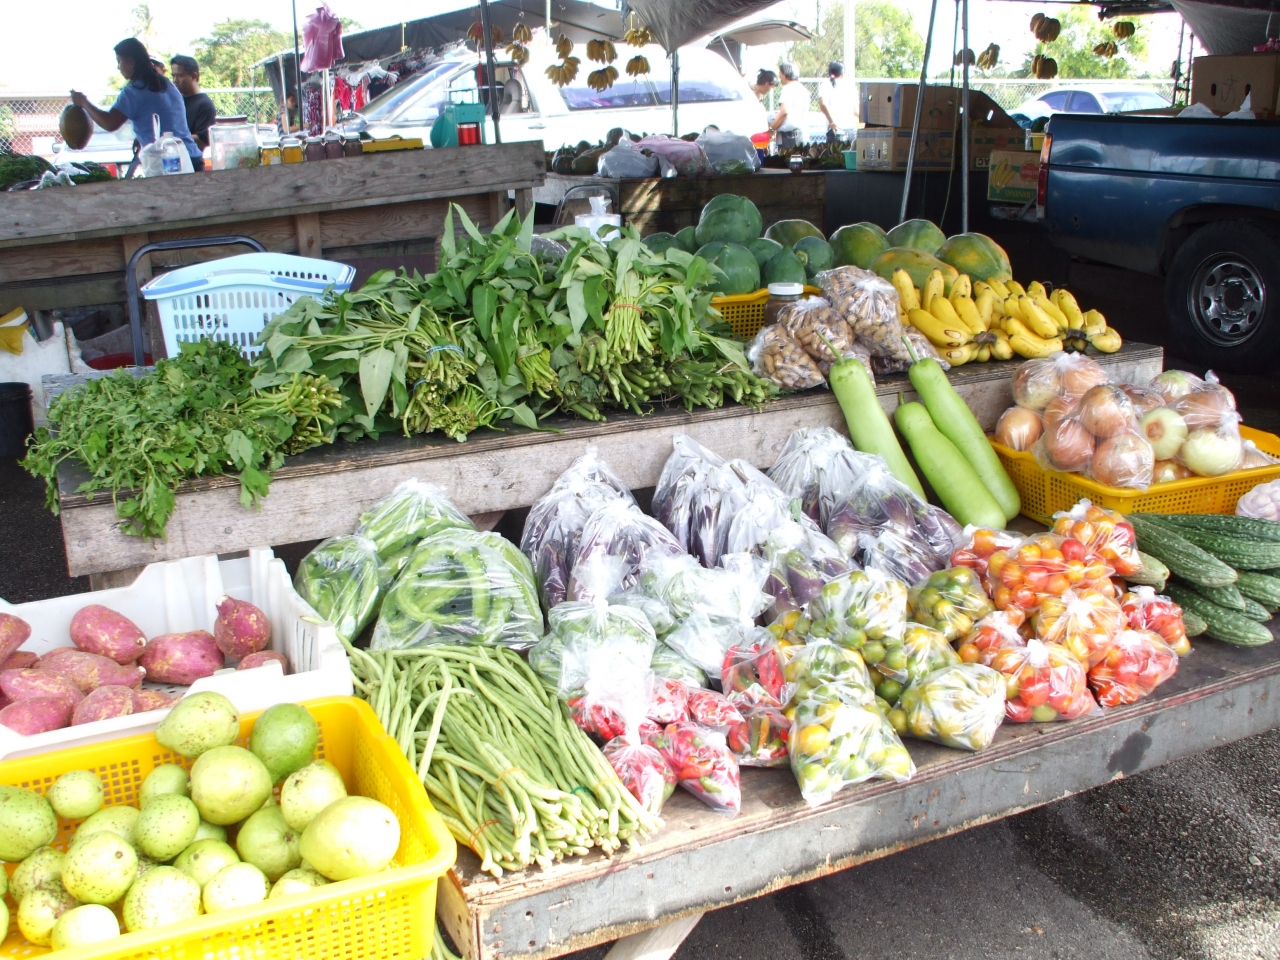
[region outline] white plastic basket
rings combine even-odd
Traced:
[[[180,343],[208,339],[232,342],[250,359],[260,351],[252,343],[271,318],[287,310],[301,295],[320,296],[331,286],[336,293],[349,290],[356,268],[341,263],[277,253],[252,253],[186,266],[156,277],[140,289],[144,297],[157,303],[168,356],[177,356]]]
[[[98,603],[129,617],[150,639],[161,634],[203,629],[211,632],[217,615],[215,603],[223,594],[253,603],[265,612],[273,629],[269,647],[287,656],[292,673],[284,676],[278,663],[243,671],[227,668],[188,687],[144,683],[144,687],[162,690],[172,696],[209,689],[227,695],[241,712],[260,710],[280,702],[297,702],[319,697],[351,695],[353,688],[347,657],[330,623],[323,621],[295,591],[284,564],[269,548],[250,549],[248,557],[220,561],[213,555],[149,564],[129,586],[14,605],[0,600],[0,610],[22,618],[32,626],[32,636],[21,648],[42,655],[59,646],[70,646],[69,625],[77,610]],[[0,726],[0,759],[27,755],[154,730],[169,712],[157,710],[69,727],[27,737]]]

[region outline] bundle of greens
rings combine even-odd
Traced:
[[[175,505],[175,489],[186,480],[237,471],[241,484],[241,502],[250,507],[268,492],[269,473],[283,463],[283,457],[334,439],[329,411],[339,403],[337,392],[320,377],[292,374],[266,391],[251,388],[251,368],[234,345],[207,340],[183,344],[180,357],[158,361],[154,371],[138,378],[123,370],[82,384],[57,397],[48,410],[49,427],[39,429],[21,466],[46,481],[48,508],[59,513],[56,471],[64,460],[76,460],[89,475],[76,492],[110,491],[124,533],[161,538]]]

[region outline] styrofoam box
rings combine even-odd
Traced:
[[[296,702],[319,697],[352,695],[353,687],[347,656],[330,623],[322,620],[295,591],[284,564],[269,548],[250,549],[248,557],[221,561],[213,555],[149,564],[129,586],[14,605],[0,600],[0,610],[22,618],[32,626],[32,635],[22,648],[42,655],[59,646],[70,646],[69,625],[76,612],[89,604],[101,604],[130,618],[150,639],[158,635],[202,629],[212,632],[217,614],[215,602],[225,595],[253,603],[267,614],[272,632],[269,648],[287,656],[292,673],[284,675],[278,663],[239,672],[230,666],[188,687],[143,683],[173,695],[209,690],[225,694],[241,712],[257,711],[281,702]],[[84,724],[26,737],[0,726],[0,759],[27,755],[154,730],[169,712],[165,709]]]

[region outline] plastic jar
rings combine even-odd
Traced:
[[[280,165],[282,162],[282,148],[278,138],[269,138],[264,140],[260,148],[259,155],[260,163],[265,166],[268,165]]]
[[[343,157],[359,156],[363,154],[363,144],[358,134],[344,134],[342,144]]]
[[[334,133],[325,134],[324,141],[325,159],[340,159],[344,156],[342,140],[338,134]]]
[[[769,298],[765,305],[763,322],[765,326],[772,325],[778,322],[778,314],[786,305],[798,302],[804,294],[804,285],[799,283],[785,282],[768,284]]]
[[[286,164],[303,162],[304,158],[302,144],[301,140],[295,136],[285,136],[281,142],[281,147],[282,161]]]
[[[316,135],[312,137],[307,137],[305,141],[304,155],[306,162],[321,161],[326,159],[325,145],[322,139]]]

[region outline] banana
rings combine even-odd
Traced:
[[[1017,302],[1020,310],[1021,319],[1034,334],[1045,339],[1050,339],[1058,336],[1060,332],[1058,324],[1049,315],[1044,312],[1034,300],[1029,297],[1020,297]]]
[[[1066,319],[1068,329],[1077,330],[1085,330],[1085,320],[1076,300],[1072,294],[1064,288],[1059,288],[1054,291],[1055,303]]]
[[[1013,280],[1009,280],[1004,284],[1010,296],[1017,297],[1026,296],[1026,291],[1021,284]]]
[[[570,56],[573,51],[573,44],[562,32],[557,39],[555,48],[557,56],[564,59]]]
[[[973,297],[973,288],[969,275],[961,273],[953,283],[951,289],[948,293],[948,297],[953,297],[958,294],[965,297]]]
[[[526,45],[532,41],[532,35],[531,30],[527,24],[522,21],[517,23],[513,29],[512,39],[516,44]]]
[[[912,309],[920,309],[921,305],[919,292],[914,286],[910,277],[904,269],[896,269],[892,275],[891,282],[898,294],[901,309],[904,313]]]
[[[1096,308],[1085,312],[1082,317],[1083,323],[1081,329],[1089,336],[1102,333],[1107,329],[1108,325],[1106,319]]]
[[[1047,297],[1043,296],[1033,296],[1032,298],[1036,305],[1054,321],[1058,326],[1061,333],[1071,328],[1068,319],[1062,310]]]
[[[962,322],[976,335],[986,333],[988,328],[983,319],[974,301],[966,296],[957,296],[954,290],[949,301],[954,311]]]
[[[929,310],[932,299],[943,295],[944,287],[944,279],[940,270],[935,269],[929,274],[921,291],[920,301],[922,309]]]
[[[939,295],[933,298],[925,309],[948,327],[963,330],[970,330],[970,326],[960,318],[951,302],[944,296]]]
[[[1095,334],[1088,336],[1088,343],[1099,351],[1105,353],[1113,353],[1119,350],[1122,345],[1122,340],[1120,334],[1112,328],[1106,327],[1102,333]]]
[[[987,284],[996,295],[998,299],[1002,301],[1008,299],[1011,294],[1010,290],[1006,284],[997,278],[991,277],[986,282]]]
[[[650,66],[646,57],[642,55],[636,55],[629,60],[626,65],[626,73],[630,76],[636,77],[650,73]]]
[[[988,344],[982,344],[977,347],[973,360],[977,362],[987,362],[991,359],[992,353],[992,345]]]
[[[1012,334],[1008,340],[1014,353],[1026,359],[1043,358],[1062,351],[1063,347],[1062,341],[1058,339],[1045,340],[1029,338],[1020,334]]]
[[[1047,298],[1047,292],[1041,282],[1037,280],[1031,282],[1026,288],[1026,295],[1034,299],[1038,296]]]
[[[994,292],[988,287],[975,294],[974,302],[985,329],[990,330],[996,317],[995,311],[996,299]]]
[[[1011,295],[1002,302],[1003,314],[1007,318],[1022,319],[1022,312],[1018,301],[1016,297]]]
[[[963,346],[971,341],[972,335],[958,323],[953,327],[948,327],[930,312],[914,307],[908,313],[909,322],[937,347],[944,348]]]
[[[1002,330],[997,329],[992,331],[996,338],[996,342],[992,344],[991,351],[992,358],[998,360],[1010,360],[1013,356],[1013,352],[1008,335]]]
[[[966,344],[959,347],[939,348],[939,352],[948,363],[953,367],[961,366],[973,359],[976,351],[973,345]]]

